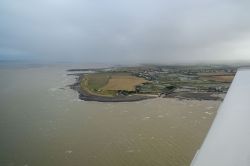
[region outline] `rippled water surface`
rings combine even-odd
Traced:
[[[7,69],[0,69],[0,166],[100,166],[185,166],[189,165],[198,148],[199,148],[214,117],[217,109],[220,103],[216,101],[183,101],[172,99],[164,99],[160,98],[138,102],[126,103],[103,103],[79,101],[76,93],[65,86],[74,81],[74,77],[65,75],[67,67],[60,67],[50,67]]]

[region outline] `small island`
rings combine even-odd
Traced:
[[[237,67],[233,66],[216,65],[202,66],[172,66],[150,65],[140,65],[142,66],[128,67],[115,67],[96,69],[72,69],[68,70],[69,74],[77,76],[76,81],[73,85],[69,86],[78,92],[81,100],[89,101],[110,102],[129,102],[155,98],[159,97],[170,98],[204,100],[222,100],[225,93],[227,92],[236,72]]]

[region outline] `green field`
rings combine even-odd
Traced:
[[[118,91],[126,91],[130,92],[131,91],[135,91],[135,86],[143,83],[147,82],[145,79],[130,75],[132,74],[130,73],[108,72],[104,72],[102,73],[97,73],[85,75],[81,82],[81,88],[86,91],[93,94],[98,95],[112,96],[116,95]]]
[[[86,78],[85,76],[84,80],[88,89],[95,91],[98,90],[107,84],[111,76],[111,74],[107,73],[95,73],[97,74],[92,74],[86,75]]]

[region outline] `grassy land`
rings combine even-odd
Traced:
[[[201,77],[201,79],[206,80],[222,82],[228,82],[228,83],[232,82],[232,81],[234,77],[234,76],[220,75],[221,76],[218,75],[214,75],[216,76],[212,76],[208,77],[209,76],[205,77]]]
[[[96,95],[105,96],[114,96],[116,95],[118,91],[135,91],[135,87],[143,83],[148,82],[148,81],[142,78],[137,77],[133,76],[129,73],[109,72],[106,72],[102,73],[97,73],[85,75],[85,76],[81,82],[81,88],[86,91],[87,91],[92,94]]]
[[[112,92],[100,91],[101,87],[105,86],[108,82],[111,76],[111,74],[107,73],[95,73],[93,74],[89,74],[84,77],[81,82],[81,89],[88,92],[89,93],[94,95],[105,96],[111,96],[111,97],[115,94]]]
[[[135,91],[135,87],[140,84],[148,82],[148,81],[142,78],[139,78],[134,76],[114,75],[115,76],[111,76],[111,77],[106,85],[102,88],[101,88],[102,90],[115,91],[123,90],[124,91]]]
[[[108,82],[111,76],[111,74],[107,73],[96,73],[94,74],[90,74],[85,76],[84,80],[85,82],[85,86],[89,89],[93,91],[98,90],[102,87],[106,85]]]

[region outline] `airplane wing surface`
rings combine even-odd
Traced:
[[[190,166],[250,166],[250,69],[244,69],[240,69],[238,70],[234,79],[225,98],[218,111],[214,121],[200,149],[195,156]]]

